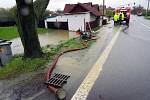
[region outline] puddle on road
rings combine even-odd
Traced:
[[[60,66],[70,67],[71,66],[78,63],[78,61],[77,60],[70,57],[65,57],[63,58],[59,61],[57,65]]]
[[[76,55],[72,54],[75,56],[62,56],[59,60],[57,64],[57,66],[54,72],[61,73],[62,74],[69,75],[70,77],[71,73],[73,74],[74,72],[75,74],[78,69],[79,69],[80,61],[81,60],[80,57],[76,57]]]
[[[39,34],[39,39],[41,46],[44,46],[52,44],[52,45],[56,45],[61,41],[67,40],[71,38],[76,37],[76,36],[75,32],[71,32],[64,30],[53,30],[53,31],[43,34]],[[13,54],[19,54],[23,53],[24,50],[23,49],[22,43],[20,38],[16,38],[12,40],[11,39],[12,45],[11,46]]]

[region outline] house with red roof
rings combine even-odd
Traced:
[[[46,28],[53,28],[64,29],[72,31],[76,31],[80,29],[80,30],[85,31],[92,29],[90,28],[94,28],[98,26],[99,26],[100,22],[100,17],[102,14],[100,13],[99,6],[98,4],[92,4],[92,2],[88,2],[90,3],[84,3],[70,4],[66,4],[62,15],[57,16],[53,17],[49,17],[45,19],[45,24]]]

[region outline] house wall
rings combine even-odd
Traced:
[[[79,29],[83,31],[85,31],[85,27],[84,29],[85,25],[84,23],[87,22],[91,21],[90,20],[90,14],[89,13],[87,14],[83,14],[70,16],[69,21],[68,19],[69,30],[75,31]]]
[[[85,23],[84,25],[85,22],[90,22],[90,14],[88,11],[87,13],[81,14],[76,14],[68,15],[58,16],[53,18],[49,18],[45,20],[45,26],[47,29],[47,22],[68,22],[68,27],[70,31],[77,31],[79,29],[83,31],[85,31],[84,27]]]

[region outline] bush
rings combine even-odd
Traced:
[[[111,17],[113,17],[114,13],[113,11],[109,10],[106,11],[106,16]]]

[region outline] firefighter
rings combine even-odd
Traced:
[[[119,16],[118,21],[119,25],[121,25],[122,15],[122,13],[119,13]]]
[[[117,24],[121,23],[120,22],[119,19],[120,13],[117,13]]]
[[[126,20],[126,25],[129,26],[130,15],[131,14],[127,13]]]
[[[122,24],[123,20],[124,22],[125,17],[123,12],[121,12],[120,17],[120,24]]]
[[[113,19],[114,21],[114,25],[117,25],[118,19],[118,14],[116,12]]]

